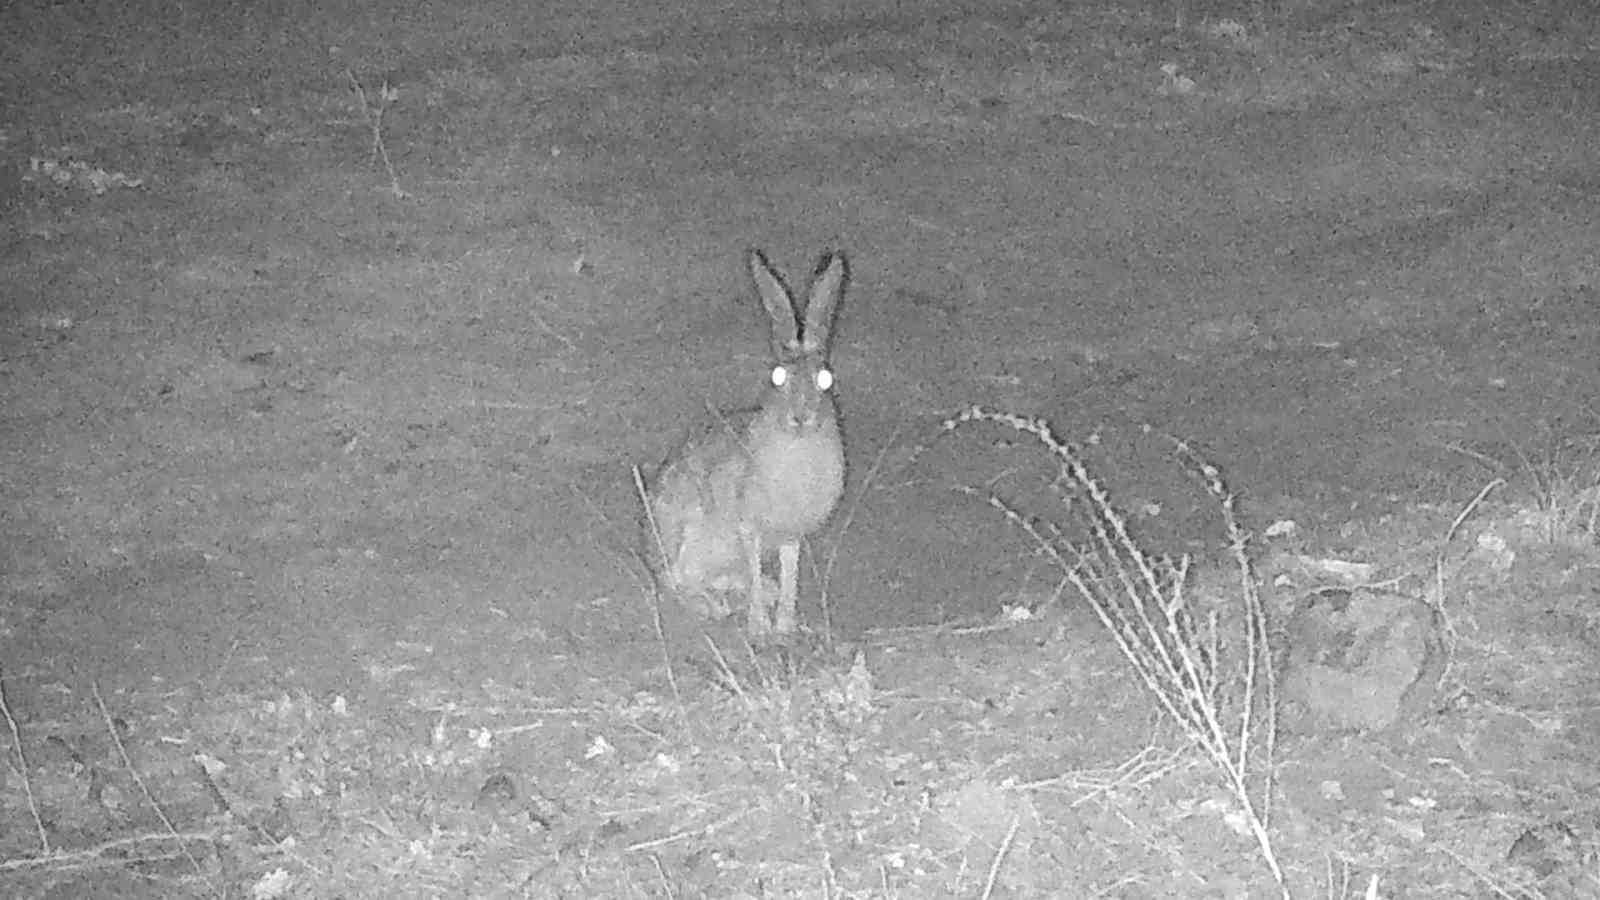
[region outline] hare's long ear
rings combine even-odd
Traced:
[[[775,357],[783,361],[793,356],[800,350],[800,334],[791,293],[788,287],[759,250],[750,250],[748,256],[748,263],[753,280],[772,324],[771,339]]]
[[[810,286],[803,333],[803,346],[806,353],[821,356],[826,356],[835,313],[844,292],[849,276],[848,263],[843,253],[829,253],[821,258]]]

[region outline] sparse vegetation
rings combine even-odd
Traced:
[[[1235,497],[1222,480],[1220,471],[1181,441],[1174,441],[1177,458],[1202,478],[1207,493],[1217,504],[1236,571],[1235,610],[1200,610],[1188,556],[1175,560],[1143,548],[1107,490],[1076,448],[1054,434],[1044,420],[973,407],[944,422],[947,430],[972,421],[999,424],[1034,439],[1053,457],[1064,516],[1076,518],[1074,529],[1052,521],[1037,522],[996,494],[988,495],[987,502],[1026,533],[1059,569],[1062,580],[1093,611],[1151,697],[1205,757],[1217,767],[1275,882],[1289,895],[1268,827],[1276,738],[1276,680],[1267,614],[1243,530],[1235,511]],[[1220,631],[1225,621],[1238,629],[1228,640]]]
[[[1600,228],[1591,184],[1600,113],[1587,86],[1600,32],[1581,4],[999,4],[356,4],[20,3],[0,5],[0,890],[0,897],[1231,898],[1572,898],[1600,896],[1596,741],[1600,481],[1592,414]],[[832,247],[857,262],[833,369],[850,471],[841,508],[801,555],[801,637],[763,648],[656,595],[639,569],[630,463],[659,459],[691,416],[740,403],[752,361],[765,359],[733,259],[750,245],[794,249],[785,269]],[[1298,713],[1276,623],[1310,601],[1415,614],[1383,622],[1397,647],[1442,611],[1452,650],[1436,690],[1397,697],[1380,729],[1337,728]],[[993,412],[944,433],[936,417],[968,399]],[[1206,458],[1128,421],[1194,438]]]

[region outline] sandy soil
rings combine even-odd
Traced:
[[[991,488],[1049,516],[1029,447],[980,428],[941,438],[940,419],[974,402],[1037,416],[1081,443],[1152,549],[1210,556],[1220,545],[1213,505],[1145,426],[1192,441],[1227,472],[1251,529],[1293,521],[1295,537],[1260,550],[1364,560],[1424,593],[1439,553],[1510,544],[1449,592],[1458,653],[1440,708],[1408,741],[1307,734],[1282,749],[1281,857],[1304,896],[1579,896],[1600,894],[1594,849],[1596,608],[1595,486],[1600,382],[1600,64],[1591,17],[1551,4],[1054,5],[1022,2],[646,4],[605,0],[562,12],[509,3],[13,4],[0,14],[0,324],[0,660],[10,721],[4,852],[19,896],[1256,896],[1277,896],[1255,847],[1212,816],[1204,764],[1172,763],[1128,797],[1051,804],[1016,787],[1183,741],[1140,696],[1095,622],[1067,608],[1053,639],[954,636],[948,630],[1051,595],[1058,576],[994,511],[953,487]],[[749,401],[764,383],[765,334],[741,261],[750,246],[800,274],[828,247],[854,262],[834,353],[851,466],[845,507],[812,542],[803,615],[817,647],[785,677],[708,657],[704,631],[731,647],[736,631],[691,621],[648,591],[630,465],[656,462],[708,409]],[[804,794],[812,821],[740,848],[712,803],[670,825],[595,800],[663,753],[635,714],[641,696],[713,697],[704,716],[791,732],[729,699],[729,671],[780,694],[846,672],[862,647],[877,679],[874,715],[904,719],[908,778],[966,771],[942,820],[984,837],[983,853],[947,833],[864,825],[892,802],[859,798],[860,747]],[[1028,757],[1026,778],[1005,751],[928,732],[919,690],[963,697]],[[560,811],[491,829],[473,791],[509,770]],[[1574,858],[1531,868],[1509,850],[1532,834]],[[787,879],[760,866],[798,857],[822,880]],[[1450,523],[1493,478],[1506,479],[1460,528]],[[1066,697],[1008,705],[1043,686]],[[128,834],[161,843],[106,850]]]

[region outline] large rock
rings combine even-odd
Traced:
[[[1285,628],[1287,651],[1282,680],[1283,724],[1292,731],[1345,730],[1374,731],[1399,727],[1430,709],[1448,660],[1440,616],[1430,605],[1414,597],[1367,588],[1325,588],[1308,594],[1296,603]]]

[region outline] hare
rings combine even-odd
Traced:
[[[727,596],[742,591],[748,605],[748,632],[757,637],[796,631],[800,542],[824,524],[839,501],[844,489],[845,459],[827,358],[832,321],[849,275],[843,254],[824,254],[809,286],[803,316],[785,282],[758,250],[748,254],[749,272],[771,323],[772,366],[769,386],[758,409],[723,415],[707,432],[681,445],[667,460],[646,492],[660,577],[681,600],[704,615],[727,615]],[[778,564],[777,594],[763,574],[763,556],[775,548]]]

